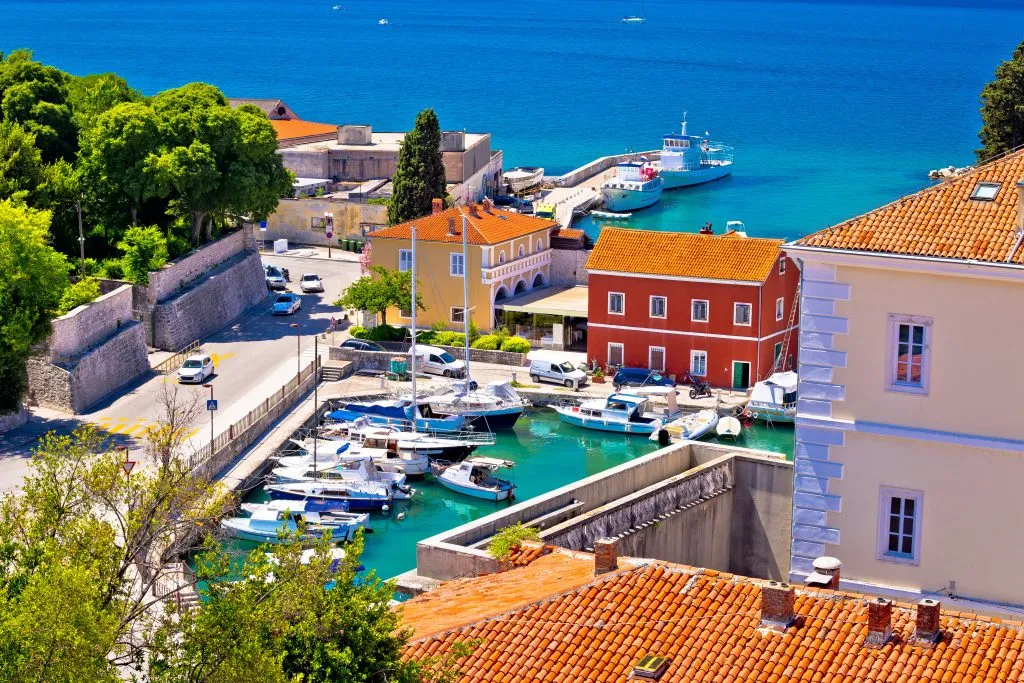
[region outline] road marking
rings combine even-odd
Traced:
[[[213,353],[215,354],[211,354],[211,358],[215,367],[215,368],[219,367],[221,361],[234,357],[238,354],[234,353],[229,353],[219,354]]]
[[[158,425],[147,418],[141,417],[133,418],[122,418],[100,417],[98,420],[98,425],[100,429],[111,434],[120,434],[142,438],[146,437],[150,429]],[[189,430],[183,437],[186,440],[191,438],[200,432],[200,428],[196,427]]]

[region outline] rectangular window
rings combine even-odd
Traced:
[[[734,303],[734,324],[747,326],[751,325],[752,305],[748,303]]]
[[[931,319],[904,315],[890,315],[889,344],[889,390],[925,394],[928,390],[930,336]]]
[[[403,307],[399,309],[399,314],[401,318],[412,318],[412,313],[411,306],[409,307]]]
[[[311,228],[316,231],[326,231],[326,219],[323,217],[311,217]]]
[[[625,296],[624,293],[616,292],[609,292],[608,297],[608,312],[611,314],[616,314],[620,315],[624,314],[624,300]]]
[[[779,274],[781,275],[785,274],[786,270],[786,256],[782,255],[779,259]]]
[[[882,486],[880,490],[878,530],[878,558],[887,561],[917,564],[920,558],[920,538],[923,492]]]
[[[450,275],[456,277],[461,277],[465,275],[465,270],[464,255],[461,253],[450,253]]]
[[[667,306],[667,298],[663,296],[650,296],[650,317],[655,318],[666,318]]]
[[[691,313],[691,322],[707,322],[709,313],[709,302],[706,300],[699,300],[696,299],[692,300]]]
[[[399,252],[399,271],[404,272],[412,269],[412,250],[400,249]]]
[[[779,359],[782,354],[782,348],[783,346],[782,342],[779,342],[774,345],[773,356],[774,361],[777,363]]]
[[[450,320],[455,323],[465,323],[464,311],[464,307],[451,307],[450,312]]]
[[[624,346],[620,343],[608,343],[608,349],[607,360],[609,366],[623,366]]]
[[[665,348],[658,346],[649,346],[649,369],[664,373],[665,367]]]
[[[707,351],[692,350],[690,356],[691,356],[690,365],[690,373],[694,376],[705,376],[707,373]]]
[[[776,321],[782,321],[784,316],[784,297],[781,297],[776,300],[776,306],[775,313]]]

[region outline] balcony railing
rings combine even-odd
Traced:
[[[481,280],[483,284],[487,284],[504,279],[511,276],[523,273],[535,268],[550,264],[551,260],[550,248],[538,253],[534,253],[491,267],[482,267],[481,272]]]

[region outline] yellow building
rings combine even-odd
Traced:
[[[418,291],[426,310],[417,312],[417,325],[425,329],[439,322],[457,331],[463,328],[464,290],[463,278],[468,275],[470,318],[483,332],[494,328],[494,303],[551,284],[551,232],[558,224],[554,221],[497,209],[488,201],[442,210],[435,199],[435,212],[428,216],[372,232],[372,263],[390,269],[407,270],[412,268],[411,234],[413,225],[417,227],[416,264]],[[408,325],[410,311],[393,310],[387,312],[387,320]],[[468,262],[463,261],[463,225],[467,226]]]
[[[1024,152],[1019,152],[786,246],[788,255],[803,261],[799,361],[800,384],[796,430],[791,579],[799,579],[812,571],[811,560],[822,555],[841,559],[843,587],[913,598],[939,593],[957,596],[968,611],[994,609],[992,603],[1024,604],[1024,532],[1021,485],[1024,480],[1024,423],[1021,416],[1024,364],[1015,354],[1021,352],[1024,323]]]

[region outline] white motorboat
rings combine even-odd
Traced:
[[[483,457],[471,457],[461,462],[445,466],[439,463],[435,464],[435,476],[442,485],[456,492],[478,498],[495,501],[513,499],[516,485],[510,481],[494,477],[494,473],[497,469],[514,467],[515,462],[507,460]]]
[[[790,423],[794,421],[797,406],[798,374],[792,371],[774,373],[766,379],[755,383],[747,405],[746,412],[751,418],[774,423],[781,422]]]
[[[275,484],[267,485],[265,490],[273,500],[305,501],[307,511],[356,510],[388,511],[393,499],[392,487],[379,482],[333,481],[326,482],[317,480],[285,484]]]
[[[663,423],[661,419],[646,415],[646,409],[649,399],[645,396],[623,393],[615,393],[604,399],[587,400],[580,403],[570,403],[552,404],[551,407],[559,414],[561,421],[587,429],[648,436],[659,431]]]
[[[405,486],[406,475],[392,467],[375,462],[372,458],[366,455],[349,456],[341,455],[334,466],[321,468],[312,464],[302,466],[274,468],[271,473],[271,480],[276,484],[310,481],[326,481],[380,482],[396,488]]]
[[[653,167],[644,161],[638,162],[627,162],[616,164],[616,176],[601,185],[601,192],[605,208],[612,212],[622,212],[645,208],[657,203],[661,198],[664,187],[664,181]]]
[[[413,450],[400,451],[397,443],[395,448],[388,448],[388,443],[383,439],[370,442],[321,438],[318,435],[317,439],[307,438],[301,441],[294,439],[290,440],[300,448],[301,455],[283,457],[278,459],[278,467],[304,467],[311,466],[314,460],[313,451],[315,442],[317,467],[325,469],[333,467],[340,463],[343,455],[365,455],[371,457],[375,463],[384,466],[386,470],[403,472],[407,477],[422,476],[429,472],[429,457],[424,453],[419,453]],[[359,437],[349,437],[355,440]],[[380,430],[387,431],[387,427]]]
[[[530,167],[525,166],[517,167],[504,173],[503,180],[506,186],[514,193],[522,192],[541,183],[544,173],[544,168],[540,167]]]
[[[716,432],[719,437],[736,438],[740,434],[742,427],[740,422],[736,417],[730,416],[724,416],[720,418],[716,427]]]
[[[308,505],[305,501],[291,500],[273,500],[257,503],[248,502],[240,504],[240,509],[251,516],[267,511],[285,512],[289,511],[295,514],[302,515],[307,522],[317,520],[319,524],[349,526],[354,524],[362,527],[367,531],[372,532],[369,515],[365,513],[353,513],[342,510],[319,511],[308,509]]]
[[[705,183],[725,177],[731,173],[734,162],[733,148],[711,140],[709,136],[687,135],[687,123],[684,117],[680,134],[668,134],[663,137],[663,146],[658,160],[654,161],[651,165],[663,180],[665,189],[670,190]]]
[[[247,541],[276,543],[280,541],[281,533],[293,533],[297,531],[300,523],[305,523],[305,530],[302,536],[302,540],[314,540],[329,532],[334,541],[348,541],[353,539],[358,529],[363,527],[368,520],[368,514],[356,515],[349,513],[335,513],[325,516],[320,513],[306,510],[303,501],[274,501],[254,509],[249,517],[236,517],[222,520],[221,527],[231,536]]]
[[[320,432],[319,437],[326,440],[334,440],[351,439],[359,441],[366,447],[381,448],[393,453],[397,452],[401,458],[409,457],[418,459],[425,456],[431,459],[441,459],[449,461],[461,460],[480,446],[493,445],[496,439],[492,433],[472,431],[438,434],[419,432],[394,427],[380,426],[357,420],[349,423],[338,423]],[[406,474],[413,474],[407,469]]]
[[[492,381],[482,389],[472,390],[468,388],[476,384],[468,381],[457,381],[449,387],[439,389],[421,400],[421,404],[429,407],[431,413],[437,415],[462,415],[470,427],[484,431],[492,431],[500,429],[512,429],[530,403],[519,395],[508,381]]]
[[[382,18],[378,21],[378,25],[389,25],[390,23],[388,19],[386,18]]]
[[[663,429],[672,440],[697,440],[706,435],[718,425],[720,419],[717,411],[713,409],[707,409],[682,416],[666,424]],[[656,433],[651,435],[651,440],[657,440],[660,435]]]

